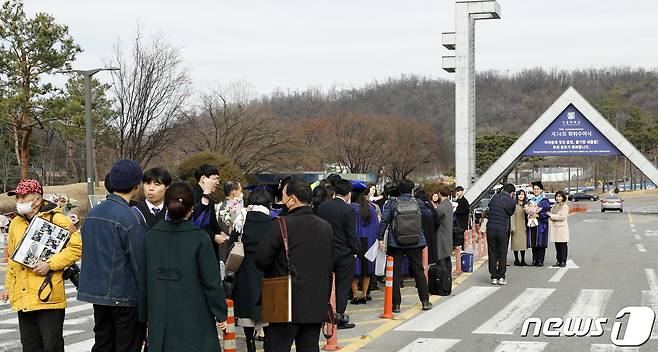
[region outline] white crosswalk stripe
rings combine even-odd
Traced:
[[[495,287],[486,287],[474,286],[435,307],[431,310],[426,312],[403,324],[395,329],[397,331],[433,331],[475,305],[499,289]]]
[[[634,347],[625,347],[625,348],[614,346],[616,345],[608,344],[592,344],[591,347],[590,352],[628,352],[639,351],[639,349]]]
[[[458,343],[460,342],[460,340],[454,339],[447,339],[425,338],[420,338],[415,340],[408,345],[402,348],[399,352],[445,352],[449,350]],[[67,349],[67,351],[74,351],[76,350]]]
[[[582,289],[579,294],[575,302],[565,316],[565,318],[580,318],[584,319],[588,318],[595,319],[602,317],[608,302],[612,294],[613,290],[587,289]]]
[[[650,307],[656,312],[658,312],[658,291],[655,291],[642,291],[642,300],[641,305]],[[658,328],[654,320],[654,327],[651,336],[652,340],[658,339]]]
[[[498,346],[494,352],[541,352],[544,350],[548,343],[544,342],[518,341],[502,341]]]
[[[65,310],[65,314],[68,315],[93,309],[93,304],[84,303],[83,304],[77,305],[73,307],[68,308]],[[2,320],[0,320],[0,324],[18,324],[18,318],[19,317],[15,316],[14,317]],[[67,324],[68,319],[66,319],[64,324]]]
[[[21,346],[20,340],[14,340],[16,341],[5,342],[0,344],[0,351],[4,351],[7,350],[20,348]],[[77,334],[82,333],[85,331],[79,330],[64,330],[63,332],[63,336],[65,337]],[[67,352],[69,351],[67,347],[66,349]]]
[[[86,340],[80,342],[69,345],[66,346],[66,351],[69,352],[86,352],[90,351],[94,344],[94,338]]]
[[[551,288],[527,288],[518,296],[504,308],[482,325],[476,329],[473,333],[480,334],[496,334],[511,335],[521,327],[522,323],[534,313],[555,290]]]

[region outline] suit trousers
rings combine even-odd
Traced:
[[[506,278],[506,265],[509,242],[510,237],[509,232],[493,231],[489,231],[486,236],[488,248],[488,265],[491,279],[502,279]]]
[[[428,283],[424,273],[422,262],[422,251],[423,247],[413,248],[400,248],[388,247],[389,255],[393,256],[394,260],[393,285],[393,298],[392,302],[393,306],[399,306],[401,303],[401,297],[400,288],[402,279],[401,272],[403,261],[405,254],[409,261],[410,271],[415,280],[417,290],[421,302],[429,302],[429,292]]]
[[[64,352],[63,325],[65,314],[65,309],[49,309],[45,310],[39,310],[27,312],[19,311],[18,316],[20,336],[20,341],[25,352]]]
[[[138,311],[137,307],[121,307],[98,305],[93,305],[95,323],[94,327],[95,341],[94,345],[91,350],[93,352],[113,352],[117,351],[134,352],[140,351],[145,338],[146,326],[138,321]]]
[[[556,254],[557,263],[558,262],[562,262],[566,263],[568,254],[568,242],[555,242]]]
[[[345,313],[351,288],[351,284],[354,277],[355,269],[355,259],[353,255],[348,255],[343,258],[334,260],[335,285],[336,289],[336,312],[341,314]]]
[[[533,261],[534,262],[544,263],[545,257],[546,248],[544,246],[543,248],[539,247],[532,247]]]
[[[294,341],[296,347],[296,351],[313,352],[319,352],[319,340],[321,324],[306,324],[284,323],[271,323],[265,328],[266,339],[265,352],[289,352]]]

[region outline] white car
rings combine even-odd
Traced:
[[[601,199],[601,212],[605,212],[607,210],[615,210],[621,212],[623,212],[623,200],[617,195],[606,195],[605,197]]]

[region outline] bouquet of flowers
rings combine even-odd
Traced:
[[[531,201],[526,204],[524,208],[525,211],[528,216],[528,221],[527,226],[530,227],[534,227],[538,226],[538,215],[541,211],[541,209],[536,203]]]

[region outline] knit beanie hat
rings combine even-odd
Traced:
[[[143,174],[141,166],[133,160],[127,159],[123,159],[115,162],[112,167],[109,175],[109,179],[112,190],[129,190],[140,184]]]

